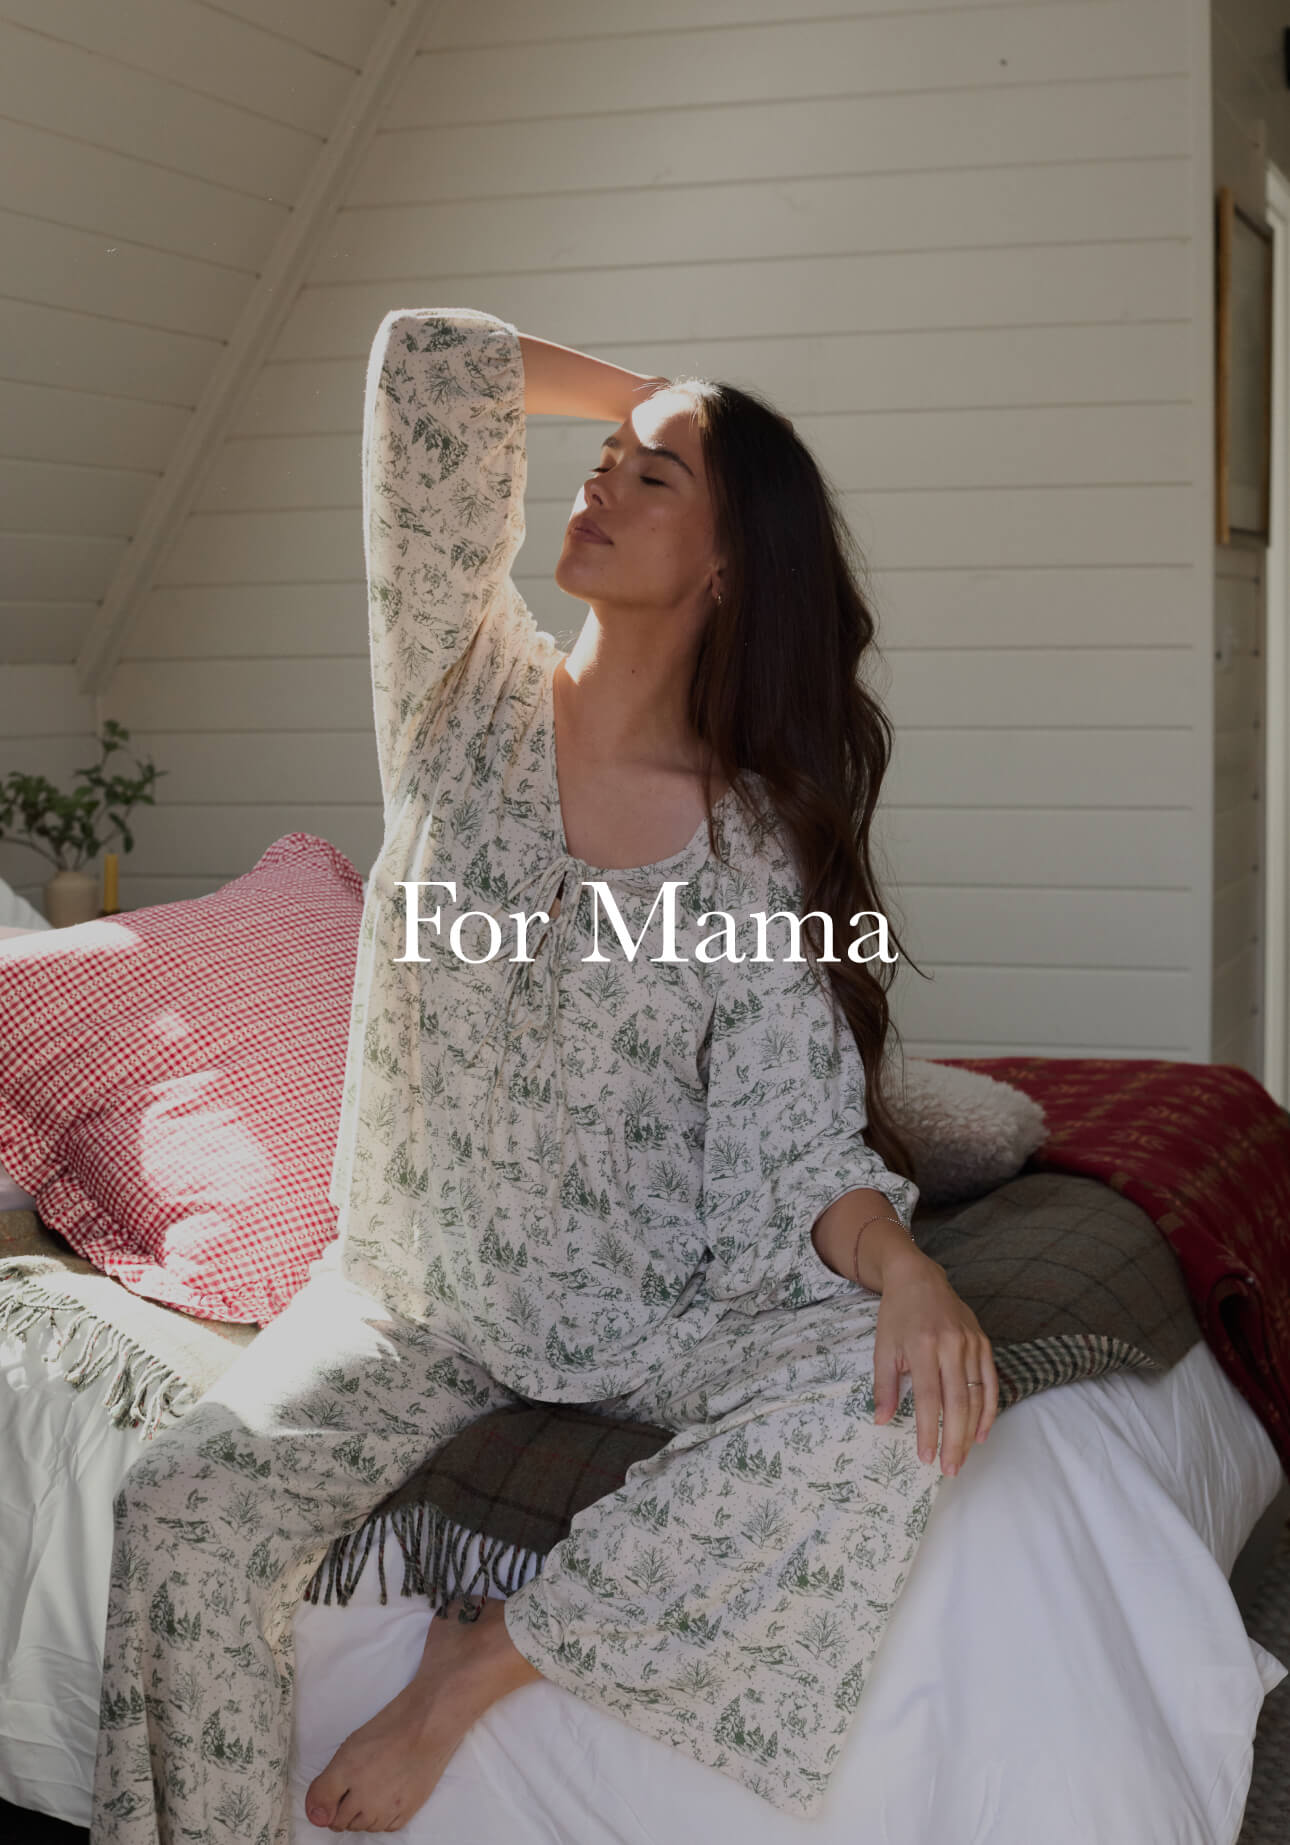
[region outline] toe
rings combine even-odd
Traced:
[[[308,1819],[316,1826],[327,1827],[334,1824],[338,1807],[347,1790],[346,1780],[338,1775],[333,1762],[311,1783],[306,1793],[305,1808]]]
[[[351,1832],[368,1830],[367,1818],[352,1795],[347,1792],[338,1803],[331,1822],[331,1830],[339,1832]]]

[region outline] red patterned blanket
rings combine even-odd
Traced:
[[[1065,1171],[1099,1179],[1142,1207],[1171,1245],[1207,1341],[1225,1371],[1256,1411],[1290,1474],[1290,1116],[1251,1075],[1237,1066],[1157,1060],[1016,1057],[937,1059],[1012,1084],[1044,1108],[1049,1136],[1027,1163],[1026,1170]]]

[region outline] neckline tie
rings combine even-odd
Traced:
[[[464,1063],[472,1066],[488,1042],[496,1038],[496,1056],[486,1100],[485,1119],[486,1134],[492,1128],[496,1090],[502,1072],[512,1011],[521,998],[530,1008],[536,1000],[543,1010],[543,1048],[554,1042],[559,1011],[559,970],[567,937],[576,932],[575,919],[581,893],[577,883],[586,867],[571,854],[561,853],[510,889],[508,908],[544,912],[547,920],[536,922],[528,931],[527,949],[531,959],[512,958],[507,968],[502,994]],[[559,911],[551,917],[551,906],[560,895]],[[530,902],[519,901],[528,894]]]

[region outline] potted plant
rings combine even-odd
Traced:
[[[156,804],[151,789],[163,771],[135,759],[138,777],[104,774],[107,759],[129,739],[130,732],[114,720],[106,720],[100,740],[101,760],[90,768],[74,771],[82,784],[66,795],[44,776],[13,772],[0,783],[0,839],[25,844],[53,862],[57,870],[44,886],[45,915],[53,927],[67,926],[95,918],[100,910],[98,878],[79,868],[102,851],[116,832],[121,835],[126,853],[132,850],[134,841],[126,819],[136,803]]]

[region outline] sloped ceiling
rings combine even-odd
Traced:
[[[438,9],[426,0],[219,0],[0,0],[0,228],[7,260],[0,300],[0,496],[0,666],[74,666],[80,692],[100,691],[149,574],[177,530],[325,229],[333,206],[412,44]]]

